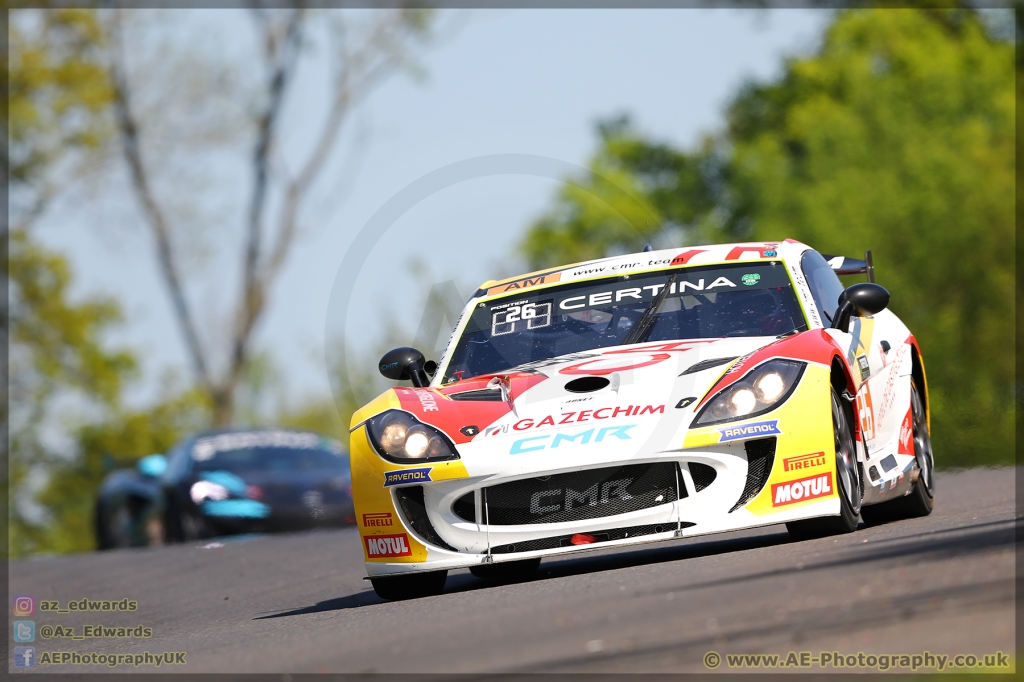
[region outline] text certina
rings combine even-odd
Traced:
[[[593,293],[588,296],[583,295],[566,298],[559,303],[558,308],[564,310],[571,310],[581,308],[618,303],[627,298],[639,300],[646,299],[642,291],[649,290],[651,297],[657,296],[660,290],[664,288],[665,284],[657,284],[639,287],[632,287]],[[698,282],[684,281],[670,283],[670,294],[684,294],[688,288],[697,291],[704,291],[720,287],[731,287],[736,289],[737,285],[725,277],[719,277],[705,287],[705,279],[701,278]]]

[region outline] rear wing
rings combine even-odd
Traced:
[[[826,260],[832,269],[839,275],[867,274],[868,282],[874,282],[874,270],[871,250],[866,250],[864,260],[860,260],[842,256],[838,256],[822,255]]]

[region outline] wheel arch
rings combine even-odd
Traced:
[[[917,386],[924,404],[927,425],[930,433],[931,429],[931,419],[930,402],[925,369],[923,360],[918,343],[913,335],[908,337],[907,342],[911,348],[912,371],[911,374],[913,383]]]
[[[841,398],[841,403],[853,428],[855,441],[863,444],[863,436],[861,430],[861,421],[856,400],[851,399],[857,394],[857,387],[849,367],[842,355],[837,352],[831,357],[830,376],[830,383],[832,387]],[[850,400],[843,396],[851,396]]]

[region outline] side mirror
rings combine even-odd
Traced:
[[[154,454],[142,458],[137,463],[136,467],[138,472],[142,475],[147,477],[156,478],[162,475],[167,467],[167,460],[165,456],[161,454]]]
[[[436,364],[432,361],[426,361],[422,353],[415,349],[407,347],[401,347],[392,350],[385,354],[379,362],[379,371],[386,378],[398,381],[411,380],[415,387],[425,387],[429,385],[430,380],[428,375],[436,371]]]
[[[832,328],[848,331],[850,317],[855,313],[860,316],[877,314],[887,307],[890,299],[890,294],[884,287],[870,282],[855,284],[846,289],[839,297],[839,304],[833,320]]]

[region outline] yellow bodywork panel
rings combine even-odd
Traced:
[[[350,423],[350,429],[354,429],[356,425],[360,424],[370,417],[388,409],[401,409],[401,404],[396,394],[393,390],[389,389],[380,395],[369,403],[353,413]]]
[[[396,563],[421,563],[427,560],[427,549],[406,527],[395,505],[391,488],[384,485],[387,472],[420,469],[429,469],[430,481],[437,481],[466,478],[468,474],[461,460],[420,464],[402,465],[391,463],[380,457],[369,443],[365,425],[361,425],[350,433],[350,453],[353,500],[365,558],[367,562]],[[353,417],[352,424],[360,424],[373,415],[390,408],[400,409],[399,402],[393,391],[388,391],[360,410]],[[375,552],[379,556],[371,556],[371,551]]]
[[[685,449],[708,447],[719,444],[723,429],[740,427],[776,419],[778,432],[773,467],[767,483],[761,492],[746,505],[746,509],[760,516],[795,508],[837,496],[835,451],[831,411],[830,370],[826,367],[810,363],[806,369],[799,385],[793,395],[778,409],[750,420],[714,426],[692,431],[685,436]],[[800,482],[797,491],[793,495],[795,482]]]

